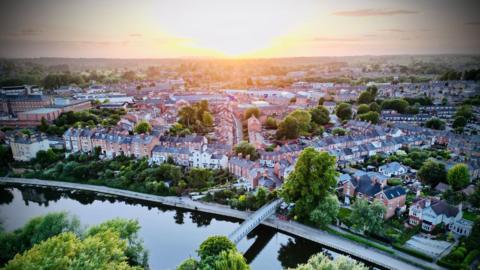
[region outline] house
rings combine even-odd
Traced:
[[[395,161],[396,162],[391,162],[387,164],[383,165],[379,167],[378,171],[384,175],[390,177],[395,176],[399,176],[404,174],[408,172],[408,167],[405,166]]]
[[[12,135],[9,139],[9,143],[11,148],[14,160],[21,161],[29,161],[35,158],[37,153],[42,150],[47,151],[50,147],[49,140],[45,135],[41,134],[37,134],[29,135],[17,133]]]
[[[397,186],[390,187],[386,185],[388,177],[385,176],[376,172],[366,172],[358,170],[351,176],[348,174],[341,174],[338,181],[339,188],[345,197],[345,204],[350,204],[350,198],[354,197],[366,199],[370,201],[379,200],[386,206],[386,212],[383,218],[387,219],[398,213],[406,210],[405,204],[406,200],[406,191],[403,187]]]
[[[434,230],[439,224],[443,223],[447,229],[459,229],[462,234],[464,229],[461,222],[463,213],[461,208],[461,204],[457,207],[450,205],[445,201],[434,198],[428,197],[426,198],[419,198],[415,199],[409,210],[409,224],[414,225],[421,225],[423,230],[430,232]]]
[[[191,151],[186,147],[174,147],[159,145],[157,145],[153,148],[150,163],[161,164],[166,162],[170,156],[176,164],[183,166],[189,166],[190,161],[190,157]]]
[[[197,150],[192,151],[190,158],[190,165],[194,167],[200,168],[217,169],[223,169],[227,168],[228,162],[228,158],[225,154],[218,153],[204,147],[201,151]]]

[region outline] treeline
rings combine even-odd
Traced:
[[[462,72],[451,70],[444,72],[439,78],[439,80],[443,81],[452,80],[470,80],[479,81],[480,79],[480,69],[472,69],[470,70],[466,70]]]

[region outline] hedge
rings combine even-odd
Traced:
[[[433,258],[423,253],[416,250],[405,247],[397,243],[393,243],[392,246],[396,249],[406,253],[414,256],[418,258],[423,259],[430,262],[433,262],[434,260]]]
[[[332,229],[327,228],[327,231],[333,234],[346,238],[355,242],[381,250],[390,254],[394,254],[394,251],[393,251],[387,247],[384,246],[368,240],[362,237],[347,233],[342,233]]]

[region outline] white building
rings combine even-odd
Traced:
[[[14,159],[18,161],[29,161],[35,158],[37,153],[42,150],[47,151],[50,147],[48,138],[44,135],[36,134],[30,136],[22,134],[18,134],[9,138],[9,142],[12,152]]]
[[[223,169],[227,168],[228,164],[228,157],[223,154],[214,153],[204,147],[203,151],[194,150],[190,158],[190,166],[200,168],[219,169]]]

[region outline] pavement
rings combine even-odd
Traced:
[[[419,250],[419,251],[430,255],[435,258],[442,254],[445,250],[449,249],[454,243],[451,243],[447,241],[434,240],[426,238],[419,236],[414,236],[406,242],[406,246]]]

